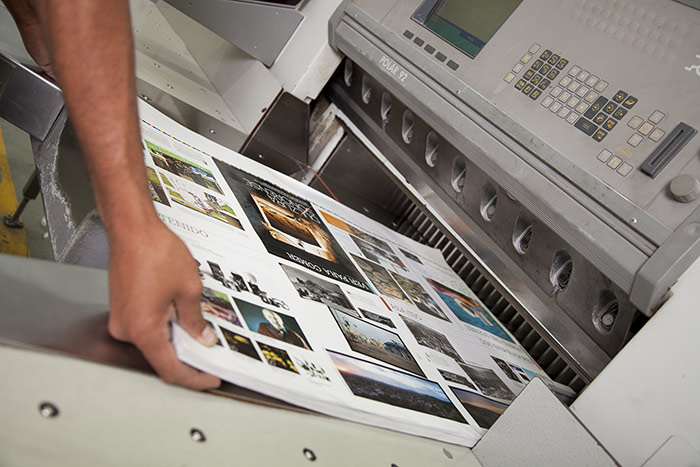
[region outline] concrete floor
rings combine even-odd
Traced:
[[[18,201],[22,199],[22,191],[25,184],[29,179],[34,169],[34,164],[29,135],[0,118],[0,177],[0,181],[7,190],[2,193],[0,218],[13,213]],[[30,202],[20,218],[24,223],[24,229],[10,229],[0,222],[0,252],[53,260],[54,258],[44,217],[44,209],[41,193],[36,200]],[[12,194],[10,188],[14,188],[14,200]]]

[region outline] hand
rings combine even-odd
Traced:
[[[141,352],[164,381],[199,390],[214,388],[220,385],[220,379],[199,371],[181,362],[177,357],[171,342],[170,318],[176,313],[180,325],[203,345],[211,346],[218,342],[213,330],[202,317],[200,306],[202,286],[196,263],[183,243],[154,216],[154,220],[145,225],[135,226],[128,237],[110,238],[110,260],[109,277],[111,309],[108,328],[111,335],[119,340],[133,343]]]
[[[4,0],[6,5],[14,18],[26,49],[32,58],[51,79],[56,79],[54,72],[50,53],[45,40],[39,18],[31,2],[27,0]]]

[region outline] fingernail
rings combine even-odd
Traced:
[[[206,325],[205,329],[201,333],[199,341],[204,345],[209,347],[214,345],[217,343],[218,339],[213,329],[210,325]]]

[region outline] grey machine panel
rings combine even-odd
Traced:
[[[700,252],[700,185],[688,182],[700,179],[700,108],[696,104],[700,81],[700,12],[676,1],[607,2],[600,0],[512,1],[498,24],[488,29],[483,10],[505,8],[485,1],[463,2],[455,0],[347,0],[330,23],[331,43],[351,60],[338,75],[333,92],[395,165],[441,200],[434,205],[458,233],[464,231],[498,260],[484,268],[507,271],[499,279],[526,311],[537,316],[540,306],[567,315],[611,357],[624,343],[637,309],[649,317],[667,296],[671,286]],[[601,362],[589,365],[580,361],[573,363],[584,375],[593,376]],[[557,287],[555,271],[568,268],[565,287]],[[493,196],[495,211],[488,220],[484,210]],[[600,320],[611,311],[617,321]],[[482,42],[474,35],[494,34]],[[572,340],[568,337],[550,336],[555,340]],[[526,239],[525,252],[517,243]],[[671,190],[674,179],[681,190]]]

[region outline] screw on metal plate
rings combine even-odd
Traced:
[[[147,95],[143,94],[140,97],[145,101],[147,102],[151,100]]]
[[[636,224],[637,223],[637,219],[633,217],[634,218],[632,218],[628,221],[632,224]]]
[[[190,430],[190,435],[191,439],[195,442],[202,443],[206,441],[206,438],[204,434],[201,430],[194,428]]]
[[[314,452],[311,450],[307,448],[304,448],[303,453],[307,460],[311,461],[315,461],[317,458]]]
[[[215,130],[211,129],[207,130],[209,131],[209,133],[213,135],[216,134]]]
[[[59,415],[59,411],[57,407],[53,404],[49,402],[42,402],[39,406],[39,411],[42,417],[47,419],[56,417]]]

